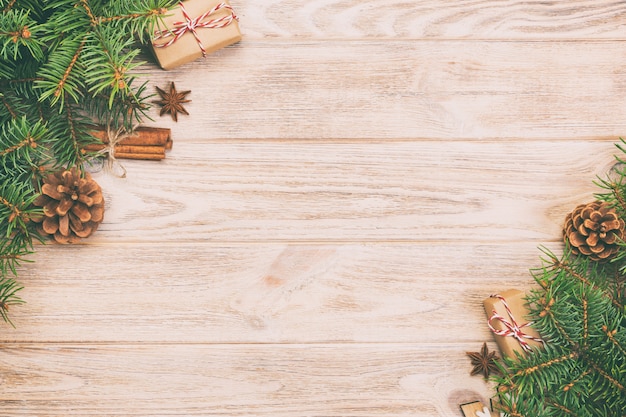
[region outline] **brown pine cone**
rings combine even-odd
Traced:
[[[589,256],[593,261],[606,261],[613,257],[618,251],[618,243],[624,236],[625,222],[617,216],[615,209],[605,202],[595,201],[590,203],[577,206],[574,211],[566,216],[564,231],[564,240],[570,243],[571,249],[574,254],[581,254]]]
[[[49,175],[43,180],[42,193],[35,201],[35,205],[43,208],[43,216],[32,220],[38,223],[38,231],[45,235],[52,235],[57,243],[75,243],[82,238],[87,237],[95,231],[103,219],[104,209],[104,200],[100,186],[92,179],[89,173],[85,173],[83,178],[77,167],[70,170],[63,170]]]

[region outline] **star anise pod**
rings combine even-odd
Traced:
[[[485,341],[480,352],[466,352],[469,357],[470,357],[473,368],[469,375],[477,375],[482,373],[485,379],[488,378],[490,373],[499,374],[500,372],[496,361],[500,359],[495,352],[490,352]]]
[[[173,120],[177,122],[178,113],[189,114],[182,104],[192,101],[184,98],[191,92],[190,90],[179,92],[176,90],[174,82],[171,82],[169,90],[168,92],[156,86],[156,89],[162,100],[155,100],[154,103],[161,105],[160,116],[162,116],[167,113],[171,115]]]

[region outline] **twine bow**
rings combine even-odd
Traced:
[[[504,297],[494,294],[489,297],[501,299],[509,317],[509,321],[500,315],[493,309],[492,314],[488,321],[488,325],[492,332],[498,336],[511,337],[515,338],[525,352],[531,352],[532,348],[525,339],[531,340],[542,343],[545,343],[543,339],[532,336],[527,334],[522,331],[523,328],[531,326],[534,322],[529,322],[519,325],[516,320]],[[501,330],[495,329],[492,325],[492,320],[499,320],[504,325],[505,329]]]
[[[157,30],[153,38],[153,43],[154,47],[162,48],[169,47],[189,31],[194,36],[203,56],[206,56],[206,50],[196,30],[199,28],[222,28],[228,26],[235,20],[239,20],[232,7],[224,2],[219,3],[215,7],[195,18],[190,17],[183,3],[180,1],[179,6],[186,21],[174,22],[172,29],[167,30]],[[203,21],[221,9],[227,9],[231,13],[213,20]],[[167,42],[158,44],[154,42],[155,40],[170,38]]]
[[[105,147],[101,150],[97,152],[96,156],[102,156],[106,158],[109,171],[113,172],[116,165],[121,169],[121,174],[114,174],[121,178],[125,178],[127,173],[126,168],[115,158],[115,146],[121,141],[128,137],[137,135],[132,130],[130,134],[122,127],[118,128],[115,132],[110,125],[107,128],[107,133],[108,143],[104,143]]]

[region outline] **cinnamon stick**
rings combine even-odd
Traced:
[[[118,142],[118,144],[128,145],[165,146],[171,150],[171,129],[167,128],[149,127],[143,126],[135,129],[136,130]],[[109,142],[108,134],[105,128],[101,126],[97,126],[91,131],[91,135],[105,143]]]
[[[116,145],[114,148],[115,155],[122,154],[161,154],[165,156],[165,146],[129,145]],[[96,152],[106,149],[108,145],[100,144],[91,144],[84,147],[85,151]]]
[[[165,151],[172,148],[171,131],[169,128],[146,127],[142,126],[137,128],[130,134],[124,135],[116,144],[114,148],[115,158],[151,160],[160,160],[165,158]],[[107,145],[109,141],[108,133],[105,127],[101,126],[94,126],[90,134],[103,143],[99,144],[91,144],[84,147],[84,151],[97,152],[107,149]]]
[[[165,154],[151,154],[129,153],[117,153],[116,152],[115,157],[119,159],[124,159],[147,160],[161,160],[165,158]]]

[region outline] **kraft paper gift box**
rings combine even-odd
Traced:
[[[169,11],[167,15],[152,36],[152,48],[159,65],[165,70],[169,70],[195,60],[241,40],[241,35],[238,24],[238,18],[227,1],[205,0],[190,0],[179,3],[177,7]]]
[[[492,417],[492,414],[489,409],[485,406],[479,401],[469,403],[461,404],[460,407],[464,417]]]
[[[494,332],[495,340],[503,356],[514,359],[517,357],[516,352],[524,356],[528,350],[535,350],[543,345],[540,339],[539,333],[528,324],[527,316],[529,312],[525,304],[525,293],[519,290],[512,289],[500,293],[496,296],[491,296],[483,301],[485,311],[489,321],[488,322]],[[510,326],[515,325],[520,328],[518,334],[523,342],[511,335],[514,333],[506,324]],[[507,332],[512,334],[506,335],[497,335],[496,332]],[[527,350],[522,347],[527,343]]]

